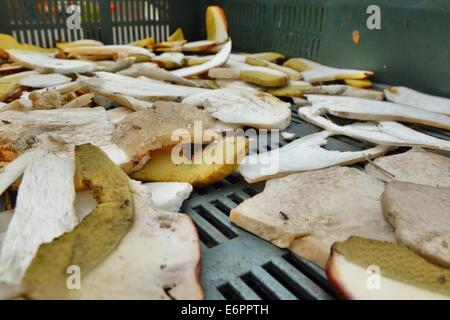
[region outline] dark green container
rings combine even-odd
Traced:
[[[13,34],[22,42],[50,46],[58,39],[75,40],[83,37],[97,39],[107,43],[126,43],[152,35],[160,42],[178,27],[182,27],[188,40],[205,39],[204,13],[207,4],[217,4],[225,8],[235,51],[279,51],[291,57],[305,57],[331,66],[368,69],[376,72],[376,81],[387,84],[404,85],[426,92],[450,97],[450,36],[450,0],[400,0],[382,1],[354,0],[299,0],[295,1],[231,0],[214,1],[198,0],[72,0],[81,5],[82,30],[70,31],[66,28],[65,0],[0,0],[0,32]],[[231,210],[243,201],[262,191],[264,183],[249,185],[236,173],[218,183],[196,189],[188,200],[184,202],[182,210],[192,218],[198,230],[202,253],[202,281],[207,299],[332,299],[338,297],[327,281],[324,270],[309,262],[246,232],[230,222],[229,215]],[[330,138],[326,147],[331,150],[354,151],[366,149],[370,144],[340,136]],[[297,112],[292,113],[292,124],[287,130],[301,137],[322,130],[299,119]],[[381,10],[381,30],[369,30],[366,26],[368,5],[378,5]],[[443,139],[450,139],[449,132],[415,126],[425,133]],[[357,45],[351,36],[357,30],[360,40]],[[281,146],[289,143],[280,137]]]
[[[222,6],[227,14],[235,50],[251,52],[272,50],[281,52],[293,57],[300,56],[338,67],[361,68],[376,71],[376,82],[397,85],[402,85],[433,94],[450,97],[450,1],[446,0],[265,0],[224,0],[218,1],[196,0],[79,0],[71,2],[81,5],[82,30],[68,31],[66,25],[66,11],[67,1],[57,0],[0,0],[0,31],[14,35],[21,41],[50,47],[57,39],[74,40],[82,37],[98,39],[106,43],[126,43],[148,36],[154,36],[158,42],[164,39],[180,25],[189,39],[200,39],[204,37],[204,15],[206,4],[216,4]],[[366,25],[368,17],[367,8],[371,5],[378,5],[381,15],[381,29],[369,30]],[[360,39],[358,45],[353,41],[352,33],[358,31]]]

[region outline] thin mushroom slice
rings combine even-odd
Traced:
[[[423,257],[432,263],[450,269],[450,188],[420,185],[406,182],[393,181],[388,183],[382,199],[384,214],[387,220],[392,224],[396,231],[396,237],[399,242],[404,244],[414,252]]]
[[[195,82],[176,75],[166,70],[159,67],[155,64],[151,63],[138,63],[125,70],[118,72],[119,75],[122,75],[136,78],[142,76],[157,80],[174,83],[180,85],[194,87],[199,87]]]
[[[64,52],[68,53],[86,55],[118,55],[137,56],[154,57],[154,54],[147,49],[135,46],[125,45],[107,45],[103,46],[88,46],[74,47],[64,48]]]
[[[300,72],[303,77],[305,81],[312,83],[327,82],[339,80],[354,79],[364,79],[368,77],[373,76],[374,73],[370,71],[359,70],[345,69],[341,69],[327,66],[302,58],[294,58],[285,62],[284,66],[291,68]]]
[[[210,69],[221,66],[226,63],[229,57],[232,47],[232,43],[230,39],[228,42],[224,44],[221,50],[210,60],[202,64],[185,68],[182,68],[171,72],[176,76],[185,77],[197,75],[207,72]]]
[[[28,68],[33,69],[41,73],[56,73],[60,74],[79,73],[83,73],[92,71],[97,67],[94,63],[86,61],[72,60],[58,59],[48,54],[40,53],[29,52],[17,50],[7,50],[10,57],[10,59],[23,66]]]
[[[384,90],[387,100],[398,103],[411,106],[429,111],[434,112],[450,115],[450,99],[426,94],[422,93],[406,87],[392,87]]]
[[[183,103],[188,104],[205,107],[208,112],[214,117],[226,123],[246,125],[264,129],[278,129],[283,130],[289,126],[291,122],[291,116],[290,105],[269,94],[261,92],[253,92],[248,90],[236,89],[220,89],[190,96],[183,100]]]
[[[25,170],[17,199],[17,203],[13,217],[6,232],[0,257],[0,282],[16,285],[20,285],[28,267],[38,250],[41,244],[49,242],[74,228],[78,222],[74,206],[75,195],[74,180],[75,164],[73,159],[59,157],[48,153],[45,153],[33,158]]]
[[[404,105],[389,102],[368,100],[359,98],[321,95],[307,95],[308,101],[312,102],[312,112],[319,114],[327,113],[338,117],[361,120],[368,121],[398,121],[421,124],[435,127],[450,130],[450,116],[436,113]]]
[[[122,75],[103,72],[96,72],[94,77],[87,77],[79,76],[79,83],[92,91],[99,94],[104,95],[110,98],[118,95],[122,95],[150,102],[161,100],[179,100],[191,94],[207,91],[207,89],[175,85],[161,82],[163,81],[155,82],[145,81]]]
[[[364,123],[356,123],[349,125],[341,126],[336,124],[314,111],[313,107],[303,107],[299,109],[299,116],[303,119],[335,134],[339,135],[343,135],[362,140],[369,141],[373,143],[383,145],[404,146],[430,148],[450,151],[450,141],[439,139],[419,132],[409,128],[399,123],[390,121],[384,121],[377,123],[370,122]]]
[[[425,185],[436,187],[445,187],[450,188],[450,158],[437,153],[418,148],[413,148],[406,152],[379,158],[366,165],[365,170],[368,173],[386,181],[399,181]]]
[[[32,74],[34,75],[29,75],[23,78],[19,81],[20,85],[35,88],[44,88],[56,86],[64,84],[72,81],[71,78],[58,74]]]
[[[306,136],[292,142],[280,148],[264,153],[250,155],[245,158],[239,167],[238,171],[248,183],[253,183],[298,172],[323,169],[329,167],[337,165],[348,165],[374,158],[384,154],[393,149],[388,146],[378,146],[362,151],[346,151],[348,152],[333,151],[322,148],[322,146],[327,144],[327,139],[333,135],[331,132],[324,131]]]

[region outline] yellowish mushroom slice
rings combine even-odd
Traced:
[[[286,73],[276,70],[265,67],[256,67],[255,66],[241,70],[241,79],[248,82],[265,87],[273,88],[276,87],[282,87],[287,85],[289,81],[289,77]]]
[[[169,53],[164,53],[160,55],[153,58],[152,57],[152,62],[155,62],[159,65],[165,69],[166,69],[170,70],[182,67],[185,63],[185,59],[183,54],[174,52],[171,53],[167,52]]]
[[[370,300],[450,300],[450,270],[432,264],[409,250],[406,246],[388,242],[373,240],[357,237],[352,237],[345,241],[333,244],[331,255],[326,268],[328,279],[342,297],[347,299]]]
[[[309,82],[299,81],[290,81],[288,85],[280,88],[269,89],[268,91],[269,93],[279,97],[303,97],[305,92],[306,93],[311,92],[311,91],[320,90],[315,87],[312,86]]]
[[[208,112],[195,107],[176,103],[159,101],[155,103],[153,108],[149,110],[135,112],[125,117],[117,127],[112,138],[112,142],[116,144],[128,154],[130,161],[122,166],[127,172],[132,172],[141,168],[150,158],[150,152],[166,146],[172,146],[179,143],[179,139],[183,137],[189,138],[194,138],[195,130],[204,132],[214,127],[215,122]],[[199,143],[202,143],[203,136],[201,133],[197,138]]]
[[[288,75],[290,80],[296,81],[298,80],[302,80],[303,78],[299,72],[293,69],[270,62],[262,59],[251,57],[247,57],[245,61],[245,63],[246,63],[253,66],[266,67],[271,69],[280,71]]]
[[[106,45],[102,46],[86,46],[69,48],[65,48],[64,51],[66,53],[71,53],[85,55],[104,55],[135,56],[154,57],[154,54],[149,51],[148,49],[135,46],[127,45]]]
[[[88,46],[87,47],[101,46],[105,45],[101,42],[96,40],[88,39],[82,39],[84,40],[80,40],[69,42],[59,42],[56,44],[57,48],[63,50],[67,48],[84,47]]]
[[[303,58],[293,58],[282,64],[285,66],[301,72],[302,75],[305,81],[312,83],[327,82],[339,80],[356,79],[356,80],[365,79],[374,75],[374,73],[370,71],[359,70],[343,69],[326,66],[320,64]]]
[[[141,169],[130,175],[134,179],[146,182],[186,182],[196,186],[201,186],[218,182],[234,172],[237,168],[247,152],[247,140],[243,137],[227,137],[209,145],[205,148],[194,152],[192,158],[184,154],[184,149],[179,146],[172,148],[159,149],[151,153],[151,160]]]
[[[210,60],[202,64],[185,68],[178,69],[172,72],[174,74],[181,77],[187,77],[197,75],[204,73],[213,68],[219,67],[225,64],[228,59],[232,49],[232,43],[230,39],[223,46],[219,52]]]
[[[92,269],[98,265],[116,249],[122,239],[126,235],[134,221],[134,203],[129,180],[126,174],[108,158],[106,154],[96,147],[88,144],[75,147],[76,170],[75,179],[85,185],[92,193],[97,202],[97,206],[72,230],[49,243],[42,244],[27,269],[24,277],[25,297],[33,299],[68,298],[74,293],[67,285],[67,271],[70,266],[77,266],[84,274],[88,274]]]
[[[167,41],[170,42],[177,41],[181,41],[185,40],[184,34],[182,28],[178,28],[168,37]]]
[[[206,13],[206,23],[207,39],[212,41],[216,41],[223,42],[227,41],[229,37],[228,34],[228,25],[226,16],[222,8],[218,6],[208,6]]]
[[[346,79],[344,80],[345,84],[346,84],[356,88],[371,88],[372,86],[372,81],[368,79]]]

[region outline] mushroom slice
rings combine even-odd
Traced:
[[[185,68],[182,68],[171,72],[175,75],[182,77],[186,77],[190,76],[197,75],[207,72],[209,69],[221,66],[226,63],[227,59],[228,59],[232,48],[232,43],[230,39],[215,56],[210,60],[202,64]]]
[[[249,90],[227,89],[220,89],[190,96],[183,100],[183,103],[188,104],[205,107],[210,112],[212,116],[226,123],[246,125],[264,129],[278,129],[282,130],[288,127],[291,121],[291,114],[290,105],[269,94],[261,92],[253,92]]]
[[[0,212],[0,256],[1,254],[1,250],[3,242],[4,237],[6,233],[8,227],[13,216],[14,210],[7,210],[9,211]]]
[[[358,237],[352,237],[346,241],[334,243],[326,269],[328,280],[342,297],[348,299],[373,300],[450,300],[450,282],[446,279],[450,278],[450,271],[431,264],[402,245],[381,241],[372,240]]]
[[[226,16],[222,8],[218,6],[208,6],[206,13],[206,23],[207,39],[214,41],[225,42],[229,38],[228,31],[228,25]]]
[[[406,152],[398,154],[382,157],[368,163],[365,168],[366,172],[386,181],[390,181],[394,180],[437,187],[445,187],[450,188],[450,158],[442,155],[419,148],[414,148]]]
[[[67,229],[64,234],[57,238],[48,236],[48,240],[41,243],[31,262],[27,267],[24,279],[25,296],[32,299],[55,299],[70,298],[74,292],[67,285],[67,271],[70,266],[77,266],[85,276],[93,269],[104,261],[118,246],[133,224],[135,208],[129,180],[125,173],[109,159],[103,152],[93,145],[85,144],[76,147],[75,154],[76,169],[75,180],[84,185],[91,191],[97,202],[97,206],[74,228]],[[74,192],[73,174],[70,182]],[[46,204],[47,209],[54,207],[54,204]],[[54,194],[48,192],[48,197],[55,198]],[[73,191],[72,207],[75,196]],[[19,213],[16,208],[15,216]]]
[[[371,81],[368,79],[347,79],[343,81],[346,82],[344,83],[353,87],[360,88],[368,88],[372,87],[372,81]]]
[[[143,168],[135,172],[131,175],[133,179],[148,182],[186,182],[196,186],[203,186],[221,181],[234,172],[244,157],[247,151],[247,140],[243,137],[227,137],[210,144],[206,147],[195,151],[190,159],[184,154],[180,155],[180,148],[165,148],[157,150],[150,154],[151,160],[145,164]]]
[[[155,103],[153,109],[145,111],[141,111],[132,113],[122,120],[117,127],[113,135],[112,140],[118,147],[126,152],[130,159],[129,163],[123,167],[127,172],[131,172],[140,168],[149,160],[149,152],[167,146],[171,146],[179,143],[179,138],[186,138],[190,139],[194,134],[194,130],[206,130],[214,127],[215,121],[206,111],[198,109],[195,107],[169,102],[160,101]]]
[[[326,82],[334,81],[338,80],[355,79],[364,79],[368,77],[373,76],[374,73],[370,71],[342,69],[325,66],[315,62],[302,58],[293,58],[284,63],[284,66],[291,68],[300,72],[305,80],[311,83]]]
[[[0,194],[2,194],[17,180],[22,176],[26,168],[30,163],[34,157],[41,157],[46,152],[42,150],[30,150],[25,152],[15,159],[11,161],[11,162],[4,166],[0,172]]]
[[[72,109],[85,107],[89,105],[92,101],[95,96],[95,94],[93,93],[89,93],[82,95],[63,105],[62,107],[63,109],[67,109],[72,108]]]
[[[191,94],[207,91],[207,89],[175,85],[161,82],[153,82],[137,79],[122,75],[105,72],[96,72],[94,77],[87,77],[79,76],[79,82],[88,89],[96,93],[107,96],[109,98],[119,95],[129,96],[137,99],[151,102],[161,100],[179,100]]]
[[[116,249],[102,261],[99,265],[86,275],[81,285],[82,290],[73,290],[76,299],[111,299],[194,300],[203,299],[204,295],[199,278],[201,261],[200,250],[200,245],[196,229],[190,218],[184,214],[166,212],[155,209],[146,188],[133,182],[132,186],[135,211],[133,224]]]
[[[78,222],[74,207],[75,195],[74,180],[75,164],[73,159],[59,157],[49,153],[45,153],[34,157],[25,170],[19,190],[14,214],[5,235],[0,257],[0,282],[15,285],[20,285],[26,273],[28,267],[42,244],[50,242],[55,239],[72,230]]]
[[[406,182],[393,181],[388,183],[382,198],[383,207],[385,218],[394,226],[397,240],[405,245],[417,254],[423,257],[432,263],[439,265],[445,268],[450,268],[450,188],[420,185]]]
[[[185,63],[185,58],[183,54],[174,52],[176,53],[167,52],[153,58],[152,57],[152,62],[155,62],[162,67],[169,70],[178,68],[182,67]]]
[[[135,46],[125,45],[105,45],[103,46],[88,46],[74,47],[64,48],[64,52],[69,53],[85,55],[118,55],[137,56],[154,57],[154,54],[149,51],[148,49]]]
[[[344,152],[328,150],[320,147],[327,144],[327,139],[334,134],[326,131],[321,132],[309,135],[296,140],[280,148],[264,153],[249,155],[243,160],[238,170],[247,182],[253,183],[298,172],[316,170],[338,165],[346,165],[356,163],[377,157],[393,149],[387,146],[378,146],[362,151],[350,151]]]
[[[107,112],[108,116],[111,122],[116,126],[127,116],[134,111],[126,107],[118,107],[107,110]]]
[[[3,149],[3,154],[9,156],[3,159],[4,163],[12,161],[22,153],[29,149],[42,148],[65,156],[73,154],[73,149],[75,145],[93,142],[92,143],[99,146],[106,146],[111,144],[111,137],[114,130],[114,126],[109,120],[108,116],[104,108],[100,107],[94,108],[65,109],[43,110],[35,110],[22,112],[18,111],[8,111],[0,113],[0,132],[1,139],[0,144],[0,153]]]
[[[188,42],[182,45],[181,50],[185,52],[205,52],[222,43],[226,41],[228,39],[225,39],[225,41],[224,41],[202,40],[193,42]]]
[[[64,84],[72,81],[71,78],[58,74],[37,74],[31,75],[25,77],[20,80],[20,85],[35,88],[44,88],[56,86]]]
[[[419,92],[406,87],[392,87],[385,90],[385,93],[387,100],[398,103],[415,107],[433,112],[445,114],[450,115],[450,99],[430,95]]]
[[[83,40],[79,40],[70,42],[59,42],[56,44],[57,48],[63,50],[66,48],[83,47],[87,46],[90,47],[97,46],[101,46],[105,45],[101,42],[96,40],[90,39],[81,39]]]
[[[338,117],[361,120],[368,121],[398,121],[421,124],[444,129],[450,130],[450,116],[436,113],[404,105],[388,102],[371,100],[351,97],[347,97],[320,95],[307,95],[308,101],[312,102],[312,112],[319,114],[330,114]]]
[[[97,67],[94,63],[86,61],[57,59],[48,54],[31,52],[16,50],[7,50],[11,60],[27,68],[33,69],[41,73],[56,73],[60,74],[79,73],[83,73],[92,71]]]
[[[142,184],[142,191],[147,190],[150,194],[153,205],[156,209],[171,212],[179,212],[180,209],[184,200],[188,198],[193,190],[192,185],[188,183],[176,182],[154,182],[152,183],[148,183]]]
[[[346,85],[322,85],[320,86],[316,86],[311,88],[311,90],[305,89],[303,93],[313,93],[333,95],[353,97],[360,98],[375,100],[384,101],[384,93],[380,91],[358,88]]]
[[[121,75],[138,78],[136,77],[144,76],[152,79],[157,80],[168,82],[184,86],[197,87],[199,86],[195,82],[185,78],[177,76],[170,72],[166,70],[159,67],[155,64],[151,63],[137,63],[132,66],[128,69],[119,72],[118,74]]]
[[[343,135],[362,140],[369,141],[373,143],[382,145],[403,146],[420,147],[445,150],[450,151],[450,141],[439,139],[416,131],[396,122],[388,121],[384,121],[377,123],[356,123],[349,125],[341,126],[334,123],[330,120],[320,115],[311,107],[303,107],[299,109],[299,116],[305,120],[337,135]]]
[[[385,183],[354,168],[342,167],[333,167],[326,169],[299,173],[280,178],[267,181],[264,191],[249,199],[244,201],[231,211],[230,218],[233,223],[282,248],[288,248],[298,255],[324,267],[328,258],[333,242],[345,240],[352,235],[357,235],[380,240],[395,241],[393,228],[384,218],[380,199],[385,187]]]
[[[300,73],[290,68],[282,66],[279,65],[265,60],[252,57],[248,57],[245,59],[245,63],[254,66],[266,67],[275,70],[280,71],[288,75],[290,80],[296,81],[301,80],[303,78]]]

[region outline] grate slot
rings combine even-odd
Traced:
[[[283,259],[293,267],[301,273],[305,275],[312,280],[326,292],[331,296],[336,297],[337,295],[333,288],[332,288],[328,282],[326,274],[324,270],[318,266],[312,263],[302,259],[298,257],[293,253],[289,252],[282,256]]]
[[[238,205],[244,201],[244,199],[239,196],[235,193],[230,193],[232,194],[227,195],[227,198],[233,202]]]
[[[221,212],[227,216],[229,216],[231,209],[229,208],[225,205],[219,200],[215,200],[211,202],[211,206],[212,205]]]
[[[273,271],[280,279],[284,277],[283,283],[290,286],[289,287],[292,291],[293,287],[297,295],[306,299],[311,300],[328,300],[334,298],[331,296],[318,285],[304,274],[281,258],[277,257],[271,261],[273,266]]]
[[[232,284],[228,283],[225,284],[217,288],[218,290],[223,296],[226,300],[244,300],[243,296],[240,294],[239,290],[235,288]]]
[[[275,293],[251,272],[245,274],[240,277],[244,283],[246,283],[261,299],[266,300],[279,300]]]
[[[224,179],[226,180],[231,184],[236,184],[241,182],[242,180],[238,174],[234,173],[233,174],[229,176],[226,178]]]
[[[264,188],[265,187],[261,187],[257,188],[256,186],[249,186],[249,187],[244,189],[243,191],[251,197],[252,197],[260,193],[261,193]]]
[[[207,242],[209,249],[227,240],[227,237],[213,226],[196,211],[192,208],[188,207],[183,207],[183,211],[189,214],[192,219],[198,228],[202,229],[202,232],[210,238],[203,236],[207,239],[212,238],[213,242],[209,241]],[[208,244],[215,244],[216,244],[211,246]]]
[[[204,244],[207,248],[212,248],[220,244],[205,231],[201,227],[196,224],[197,229],[199,237],[199,239],[203,245]]]
[[[263,266],[264,271],[265,270],[295,296],[296,298],[301,299],[307,299],[309,294],[305,294],[305,291],[300,287],[285,273],[278,268],[271,262],[268,263],[264,265]]]
[[[212,186],[208,185],[206,186],[200,187],[195,189],[195,192],[200,195],[204,195],[209,194],[216,191]]]
[[[215,189],[220,191],[221,190],[226,188],[230,186],[230,183],[228,181],[224,180],[219,182],[218,182],[212,185]]]
[[[229,220],[226,223],[226,221],[219,218],[215,215],[213,214],[211,210],[209,210],[202,205],[192,208],[196,212],[204,219],[213,226],[226,237],[229,239],[232,239],[238,237],[238,234],[234,232],[231,228],[231,226]],[[213,208],[212,205],[211,208]]]

